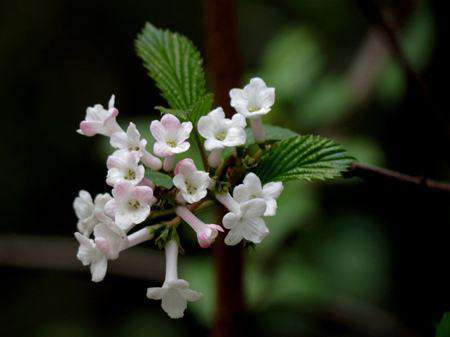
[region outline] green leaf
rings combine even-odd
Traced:
[[[139,57],[144,61],[144,65],[147,69],[150,75],[155,81],[157,86],[161,91],[163,96],[168,102],[171,108],[175,109],[188,111],[199,99],[205,95],[205,77],[202,65],[202,60],[200,54],[191,41],[182,35],[165,30],[158,29],[147,22],[141,34],[139,34],[135,42],[136,50]]]
[[[287,139],[293,137],[298,136],[298,133],[288,129],[277,126],[266,124],[264,124],[263,127],[265,129],[266,135],[266,140],[280,140]],[[249,127],[250,128],[246,128],[247,138],[246,144],[247,146],[252,144],[255,142],[251,128]]]
[[[212,108],[214,97],[213,93],[208,93],[199,99],[193,106],[190,110],[188,114],[188,119],[196,126],[197,123],[200,117],[210,112]]]
[[[450,335],[450,312],[446,312],[443,317],[437,328],[437,330],[436,337],[449,337]]]
[[[145,173],[145,177],[153,182],[156,186],[159,186],[170,189],[173,185],[172,179],[170,176],[160,172],[154,171],[147,169]]]
[[[263,157],[261,161],[255,170],[263,182],[278,181],[301,180],[320,180],[331,179],[340,176],[341,172],[345,171],[353,159],[351,156],[347,155],[343,147],[331,140],[326,138],[314,135],[304,135],[283,140],[275,144]]]
[[[187,113],[183,110],[176,109],[172,109],[160,106],[156,106],[155,109],[159,111],[160,111],[161,114],[171,114],[179,118],[180,120],[185,121],[187,120]]]

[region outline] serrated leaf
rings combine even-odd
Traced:
[[[174,109],[164,107],[160,106],[155,106],[155,109],[159,111],[160,111],[161,114],[171,114],[179,118],[180,120],[185,121],[188,119],[188,114],[184,110]]]
[[[205,115],[209,113],[211,111],[214,98],[214,96],[212,93],[208,93],[199,99],[193,106],[190,111],[188,115],[188,119],[196,126],[197,123],[200,117]]]
[[[146,170],[145,175],[146,178],[151,180],[156,186],[160,186],[168,189],[172,187],[173,185],[172,179],[169,175],[159,172],[156,171]]]
[[[278,181],[301,180],[322,180],[335,178],[345,171],[353,159],[351,156],[347,155],[345,149],[330,139],[313,135],[303,135],[283,140],[277,143],[263,156],[261,161],[255,169],[255,173],[260,177],[263,182]]]
[[[163,96],[168,102],[171,108],[175,109],[188,111],[199,99],[205,95],[205,77],[202,65],[202,59],[198,51],[190,40],[183,36],[166,30],[159,29],[148,23],[147,23],[142,32],[136,39],[135,44],[137,53],[142,60],[150,75],[155,81],[157,86],[161,91]]]
[[[266,135],[266,140],[280,140],[287,139],[293,137],[298,136],[298,133],[288,129],[277,126],[266,124],[264,124],[263,127],[265,129]],[[247,129],[246,127],[247,139],[246,144],[247,146],[252,144],[255,143],[252,131],[250,127],[248,127]]]

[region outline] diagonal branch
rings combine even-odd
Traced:
[[[450,184],[432,180],[424,177],[410,175],[382,168],[370,166],[362,163],[354,162],[344,176],[349,178],[353,177],[357,177],[369,180],[374,180],[389,183],[399,183],[414,186],[421,188],[440,191],[450,192]]]

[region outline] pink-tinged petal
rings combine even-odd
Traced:
[[[182,143],[177,145],[176,147],[172,148],[172,153],[174,153],[174,154],[186,152],[190,147],[190,143],[186,142],[184,142]]]
[[[115,96],[116,95],[112,94],[108,103],[108,109],[110,109],[114,108],[115,104]]]
[[[80,245],[90,246],[92,245],[91,240],[87,237],[78,232],[75,232],[74,235],[76,239]]]
[[[109,201],[105,204],[105,206],[104,210],[106,215],[112,218],[116,217],[115,216],[116,210],[117,208],[116,203],[114,199],[113,199]]]
[[[157,142],[154,144],[153,151],[156,155],[160,157],[164,157],[171,156],[173,153],[173,148],[172,148],[165,143],[161,142]]]
[[[187,139],[188,139],[193,128],[193,126],[191,122],[183,122],[177,132],[177,136],[176,137],[179,143],[180,142],[184,141]]]
[[[141,159],[145,166],[146,166],[155,171],[159,171],[162,167],[162,161],[158,158],[150,153],[146,151],[144,151],[144,153]]]
[[[107,167],[108,169],[117,168],[122,168],[127,165],[124,159],[124,156],[118,155],[116,155],[112,154],[114,155],[110,155],[107,160]]]
[[[133,186],[131,183],[127,182],[120,182],[115,185],[112,191],[112,193],[116,201],[120,201],[128,197],[129,193]]]
[[[181,124],[178,118],[171,114],[165,114],[161,119],[161,123],[165,129],[166,129],[168,134],[176,134],[181,125]]]
[[[207,224],[206,226],[209,228],[222,232],[224,232],[224,230],[220,225],[214,224]]]
[[[136,199],[142,201],[146,203],[148,203],[152,200],[153,194],[153,189],[147,186],[136,186],[132,191],[130,195],[130,198]]]
[[[153,136],[157,142],[164,142],[166,137],[167,133],[165,128],[160,121],[155,120],[151,122],[150,126],[150,130]]]
[[[174,171],[175,175],[179,174],[181,170],[184,172],[196,171],[197,170],[194,162],[191,158],[185,158],[177,163],[177,164]]]
[[[140,134],[135,124],[131,122],[130,122],[126,132],[127,136],[131,141],[135,142],[139,142],[140,140]]]
[[[103,128],[102,123],[97,121],[82,121],[80,124],[80,129],[82,134],[86,136],[91,137],[101,132]]]

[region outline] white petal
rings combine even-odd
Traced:
[[[230,147],[239,146],[245,144],[246,140],[246,133],[244,129],[236,127],[233,127],[228,130],[227,135],[223,142],[226,146]]]
[[[184,299],[191,302],[199,300],[202,296],[203,295],[199,292],[189,289],[185,289],[183,290],[179,290],[179,291]]]
[[[269,233],[269,231],[265,224],[264,220],[261,218],[248,218],[246,219],[245,220],[245,226],[242,226],[242,234],[245,239],[254,243],[260,243]]]
[[[106,257],[103,258],[91,264],[90,269],[92,276],[92,281],[95,282],[99,282],[103,280],[106,274],[107,268],[107,261]]]
[[[261,182],[258,176],[252,172],[249,172],[245,177],[243,182],[252,194],[253,194],[258,197],[261,196],[262,188]]]
[[[224,240],[225,244],[231,246],[233,246],[239,243],[243,238],[243,237],[239,230],[236,228],[237,229],[230,230],[226,236]]]
[[[260,198],[256,198],[241,204],[241,210],[244,217],[248,217],[250,218],[263,216],[266,210],[266,203],[264,199]]]
[[[146,294],[147,298],[155,300],[161,300],[166,292],[166,289],[162,287],[150,287],[152,288],[147,288],[147,292]]]
[[[230,229],[234,227],[240,219],[240,218],[237,214],[230,212],[223,217],[222,222],[223,226],[228,229]]]
[[[236,202],[241,203],[248,201],[250,198],[250,192],[246,185],[242,184],[236,186],[233,191],[233,198],[234,198]]]
[[[126,148],[128,144],[127,143],[128,138],[126,133],[124,132],[115,132],[110,138],[110,142],[111,146],[115,148],[122,149]]]
[[[224,148],[224,144],[220,141],[214,138],[209,138],[205,141],[204,146],[207,151],[211,151],[215,149],[219,149]]]
[[[265,184],[263,188],[263,194],[265,198],[271,198],[275,199],[279,197],[283,190],[283,184],[280,182],[271,182],[266,184]]]
[[[266,210],[264,214],[264,216],[274,216],[276,213],[277,207],[277,203],[275,199],[269,199],[271,200],[266,200]]]
[[[184,311],[187,307],[187,301],[180,295],[176,289],[169,288],[165,294],[162,298],[161,306],[166,313],[172,318],[180,318],[184,316]]]

